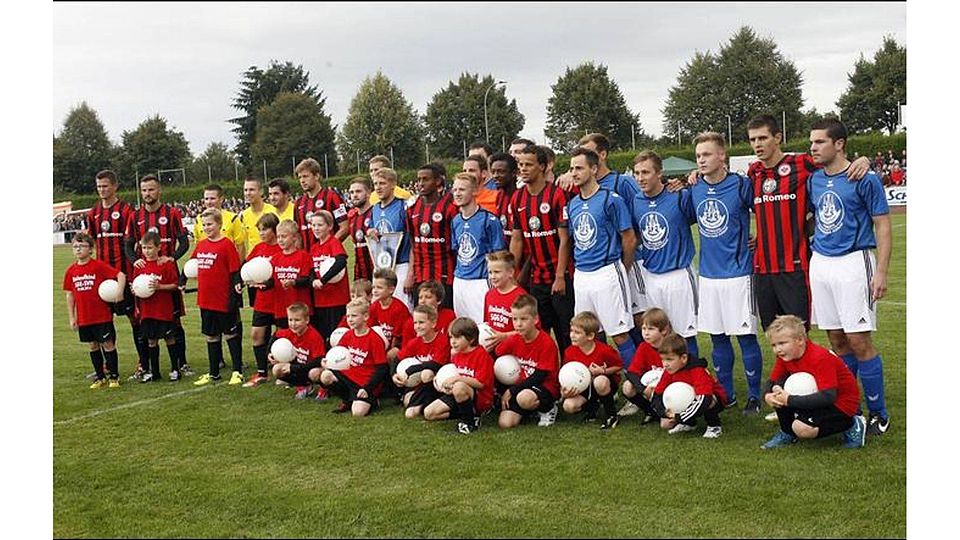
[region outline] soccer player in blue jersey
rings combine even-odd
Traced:
[[[710,333],[713,347],[712,358],[718,380],[723,385],[730,402],[736,402],[733,380],[734,351],[730,336],[736,336],[741,349],[749,396],[743,411],[745,415],[759,413],[762,366],[762,355],[756,335],[758,321],[752,294],[752,254],[748,246],[750,230],[750,211],[753,205],[752,184],[748,178],[726,170],[726,150],[723,135],[713,132],[699,134],[694,140],[699,176],[698,181],[690,189],[696,211],[699,236],[699,309],[697,315],[698,331]]]
[[[472,173],[459,173],[455,177],[451,191],[454,204],[459,208],[459,212],[452,221],[452,235],[451,249],[458,255],[454,272],[453,297],[454,310],[458,317],[467,317],[478,323],[484,321],[484,301],[487,293],[490,288],[486,258],[488,253],[506,249],[501,222],[497,216],[479,206],[476,200],[476,195],[480,188],[479,179]]]
[[[811,322],[826,331],[833,350],[842,358],[855,376],[859,373],[869,411],[868,434],[880,435],[889,428],[889,418],[885,403],[882,360],[872,341],[871,333],[876,330],[876,302],[885,295],[892,241],[889,211],[881,181],[875,173],[870,172],[859,182],[849,182],[847,175],[850,164],[845,154],[847,129],[839,120],[828,118],[812,124],[810,135],[810,152],[815,163],[824,167],[814,173],[810,181],[810,205],[815,217],[815,225],[810,266],[810,284],[812,299]]]
[[[570,172],[580,192],[567,203],[569,233],[573,240],[573,259],[575,263],[574,288],[575,312],[593,311],[598,317],[604,333],[612,337],[625,366],[629,364],[635,354],[636,346],[629,333],[634,324],[630,309],[630,295],[626,269],[632,265],[636,244],[636,238],[627,205],[618,194],[600,187],[597,181],[599,155],[594,151],[580,147],[571,153]]]
[[[691,264],[694,254],[694,246],[690,225],[696,222],[696,212],[690,191],[685,189],[678,192],[666,191],[662,176],[662,160],[654,151],[643,151],[634,158],[634,175],[639,182],[642,193],[632,201],[632,215],[635,227],[640,231],[639,237],[644,263],[641,269],[647,299],[651,307],[659,307],[666,312],[675,332],[686,339],[688,353],[691,358],[700,358],[696,339],[697,329],[697,276]]]
[[[367,236],[379,240],[380,234],[394,232],[403,232],[404,234],[397,250],[395,264],[393,269],[400,284],[406,284],[409,270],[410,244],[408,231],[406,231],[407,218],[405,201],[396,197],[394,189],[398,178],[397,174],[392,168],[384,167],[373,173],[374,192],[378,195],[379,200],[372,208],[372,227],[367,230]],[[405,304],[409,310],[414,306],[407,287],[403,286],[395,289],[393,296]],[[377,261],[373,263],[378,266]]]

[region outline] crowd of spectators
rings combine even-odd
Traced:
[[[884,186],[902,186],[906,185],[907,154],[905,149],[896,157],[893,150],[888,150],[886,154],[879,152],[871,159],[871,169],[880,176]],[[855,153],[854,158],[859,157],[859,153]]]

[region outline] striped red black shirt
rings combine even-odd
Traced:
[[[500,190],[497,197],[497,212],[496,214],[500,221],[504,232],[504,245],[509,248],[512,231],[512,227],[509,220],[509,207],[514,192],[507,193],[506,191]]]
[[[161,241],[159,256],[173,257],[176,247],[177,238],[187,233],[183,225],[181,212],[167,203],[162,203],[156,211],[151,212],[142,206],[134,210],[126,231],[126,238],[132,238],[136,245],[135,250],[139,257],[140,251],[139,241],[147,231],[153,230],[159,234]]]
[[[459,211],[452,201],[450,193],[442,195],[435,204],[426,202],[423,197],[418,197],[414,205],[407,210],[407,228],[413,238],[412,245],[415,266],[413,270],[415,283],[433,280],[449,285],[453,285],[456,255],[451,248],[452,221]]]
[[[753,207],[757,224],[757,245],[754,256],[754,273],[765,274],[799,271],[807,271],[809,267],[810,252],[808,239],[805,229],[808,199],[808,179],[817,168],[809,154],[786,155],[774,168],[767,168],[759,161],[749,165],[748,176],[752,181]]]
[[[348,223],[350,236],[354,245],[355,254],[354,261],[354,280],[364,279],[372,281],[374,268],[366,240],[365,231],[372,227],[372,205],[366,211],[361,212],[356,208],[351,208],[348,214]]]
[[[88,233],[92,235],[96,242],[96,254],[98,259],[105,262],[115,269],[122,272],[130,278],[133,269],[132,263],[125,258],[123,245],[125,233],[134,210],[129,204],[122,200],[117,200],[114,204],[106,208],[102,207],[102,201],[98,201],[87,213]]]
[[[568,194],[554,184],[547,183],[539,194],[532,195],[526,187],[518,189],[513,195],[509,209],[509,219],[512,229],[521,231],[524,244],[524,252],[529,253],[531,258],[531,284],[549,284],[555,280],[558,262],[560,241],[558,228],[567,228],[566,206],[568,199]]]
[[[294,219],[299,226],[303,250],[309,252],[316,239],[310,229],[309,219],[316,210],[326,210],[332,213],[336,223],[344,221],[347,217],[347,211],[342,197],[335,190],[322,186],[315,197],[304,194],[297,198],[294,204]]]

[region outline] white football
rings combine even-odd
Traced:
[[[385,347],[389,347],[390,340],[386,336],[384,329],[379,325],[377,325],[370,328],[379,335],[383,339]]]
[[[289,363],[295,358],[296,354],[295,349],[291,341],[286,338],[278,338],[272,343],[270,351],[273,357],[277,362],[284,363]]]
[[[672,383],[665,388],[663,395],[663,401],[665,408],[675,413],[679,413],[685,410],[693,401],[695,397],[694,387],[687,383],[678,381]]]
[[[520,377],[521,367],[517,358],[512,355],[505,355],[500,357],[495,361],[494,370],[496,379],[501,383],[507,385],[513,385],[517,383]]]
[[[420,360],[416,358],[407,358],[400,361],[397,365],[396,369],[397,373],[402,373],[403,375],[407,375],[407,369],[413,366],[421,364]],[[407,377],[405,383],[406,387],[411,388],[417,385],[421,382],[421,372],[417,372]]]
[[[333,265],[336,259],[330,258],[326,258],[320,263],[319,268],[319,273],[318,278],[326,274]],[[328,283],[338,283],[344,278],[345,274],[345,269],[342,269],[339,273],[334,276]]]
[[[485,348],[489,348],[494,337],[494,331],[486,322],[481,322],[477,324],[479,331],[479,344]]]
[[[326,364],[326,368],[331,370],[342,371],[348,369],[351,365],[351,353],[347,348],[340,346],[333,346],[327,353],[325,357]]]
[[[652,385],[656,385],[661,378],[663,373],[663,369],[654,367],[643,374],[640,379],[641,384],[645,387]]]
[[[583,392],[589,387],[592,377],[590,372],[586,365],[580,362],[573,361],[567,363],[562,366],[559,372],[559,381],[562,389],[572,389],[579,393]]]
[[[196,278],[198,274],[198,263],[197,259],[191,258],[184,264],[183,269],[184,276],[188,278]]]
[[[154,294],[155,290],[150,288],[150,284],[153,279],[153,276],[148,274],[142,274],[133,279],[131,286],[132,290],[135,295],[140,298],[148,298]]]
[[[438,391],[443,392],[443,385],[450,379],[458,375],[458,371],[455,365],[451,363],[449,363],[440,367],[435,374],[433,381],[435,387]]]
[[[798,372],[789,376],[784,383],[783,387],[786,392],[791,395],[802,396],[817,393],[818,389],[815,379],[812,374],[805,372]]]
[[[330,343],[331,347],[337,346],[342,338],[350,329],[341,327],[333,330],[330,336]]]
[[[122,291],[118,281],[111,279],[102,281],[98,288],[98,294],[103,301],[110,303],[119,302],[122,298]]]
[[[273,271],[272,265],[267,257],[256,257],[246,262],[241,268],[241,279],[246,282],[262,283],[268,281],[272,275]]]

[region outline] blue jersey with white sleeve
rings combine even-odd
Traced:
[[[401,264],[409,262],[410,250],[410,243],[406,229],[406,205],[405,201],[395,197],[386,207],[382,207],[380,201],[372,206],[372,214],[371,218],[373,226],[381,234],[392,232],[403,232],[404,234],[398,249],[396,263]]]
[[[736,173],[728,173],[726,177],[718,183],[712,184],[702,177],[690,189],[696,213],[700,243],[699,274],[704,277],[714,279],[724,279],[744,276],[752,273],[752,254],[748,247],[750,228],[750,211],[752,207],[752,185],[749,179]]]
[[[452,219],[451,249],[458,255],[454,273],[455,277],[463,279],[484,279],[488,277],[487,263],[485,257],[488,253],[505,249],[503,230],[499,218],[487,210],[479,208],[471,217],[464,218],[461,212]]]
[[[810,177],[810,205],[815,217],[815,228],[812,247],[815,252],[829,256],[839,256],[858,251],[876,248],[876,240],[872,220],[874,216],[889,214],[889,209],[882,183],[879,177],[871,171],[866,174],[863,179],[853,182],[847,179],[847,169],[835,175],[829,175],[821,168]]]
[[[593,271],[620,260],[622,255],[622,241],[620,233],[631,228],[632,224],[626,204],[617,193],[601,188],[586,200],[581,193],[567,202],[568,226],[573,242],[573,258],[576,270]]]
[[[657,196],[649,197],[642,192],[634,199],[632,210],[634,225],[640,232],[641,251],[645,268],[652,273],[661,274],[690,266],[694,253],[694,244],[690,226],[696,221],[696,212],[689,188],[674,192],[663,189]]]

